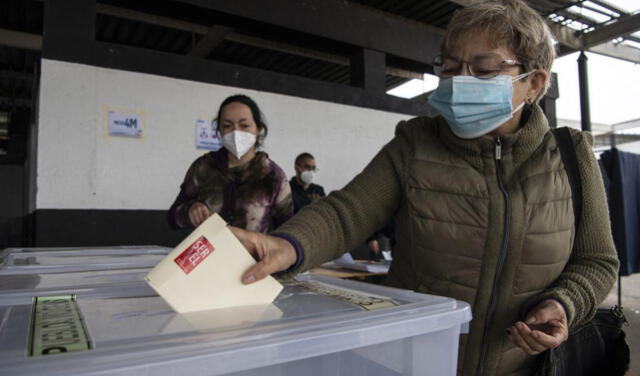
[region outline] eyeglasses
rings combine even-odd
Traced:
[[[476,55],[467,61],[458,59],[447,55],[441,56],[436,56],[433,63],[435,74],[442,78],[448,78],[461,73],[463,69],[463,65],[466,64],[471,75],[477,78],[491,78],[497,76],[505,69],[516,66],[521,66],[524,64],[512,59],[507,59],[496,53],[488,53],[486,54]]]

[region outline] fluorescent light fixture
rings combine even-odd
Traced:
[[[593,9],[609,15],[613,18],[621,16],[620,15],[620,14],[605,7],[591,1],[586,1],[582,3],[583,6],[587,6]]]
[[[603,23],[612,19],[610,18],[612,17],[604,15],[600,13],[583,7],[577,6],[572,6],[566,10],[570,11],[569,12],[583,17],[589,20],[595,21],[598,23]]]
[[[634,13],[639,10],[640,10],[640,2],[639,4],[637,0],[608,0],[607,3],[630,13]]]
[[[418,79],[413,79],[386,92],[390,95],[398,97],[410,99],[420,95],[427,92],[434,90],[437,86],[439,81],[438,77],[430,74],[424,74],[422,80]]]

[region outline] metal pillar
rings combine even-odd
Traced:
[[[581,120],[581,126],[583,131],[591,131],[590,109],[589,98],[588,84],[587,61],[588,59],[584,51],[581,51],[578,60],[577,59],[578,65],[579,84],[580,94]]]
[[[386,90],[385,75],[385,71],[386,57],[384,53],[367,49],[361,49],[351,56],[351,84],[358,87],[361,87],[375,95],[384,95]]]

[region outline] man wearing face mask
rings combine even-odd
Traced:
[[[317,169],[314,157],[310,154],[305,152],[296,157],[294,167],[297,175],[290,180],[290,185],[292,193],[294,208],[294,213],[296,213],[303,207],[325,196],[325,192],[322,186],[313,183]]]

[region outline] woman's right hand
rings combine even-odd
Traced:
[[[209,210],[207,206],[201,202],[196,202],[189,207],[188,215],[190,220],[194,227],[198,226],[208,218],[212,214]]]
[[[230,225],[229,228],[232,232],[240,241],[247,250],[258,262],[247,270],[242,277],[242,283],[249,284],[258,281],[274,273],[286,270],[294,264],[297,260],[296,252],[292,244],[288,241],[284,239],[256,232],[247,231]]]

